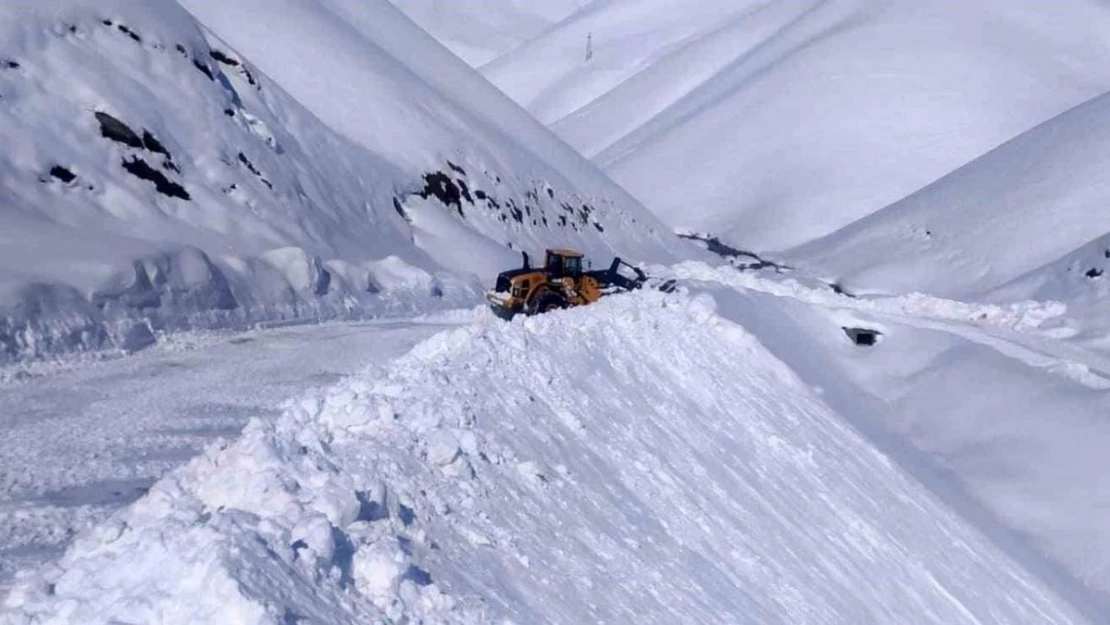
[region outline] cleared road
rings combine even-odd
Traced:
[[[410,350],[413,345],[450,326],[407,322],[383,322],[293,327],[206,339],[204,344],[190,348],[159,347],[130,357],[92,363],[23,381],[0,384],[0,431],[3,435],[0,459],[0,595],[16,571],[42,562],[59,553],[73,535],[139,497],[161,475],[193,457],[216,438],[235,436],[250,418],[276,416],[285,400],[373,365],[385,363]]]

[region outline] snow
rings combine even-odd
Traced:
[[[360,318],[455,307],[479,301],[482,281],[519,258],[517,250],[569,244],[601,258],[618,252],[643,261],[689,255],[672,245],[671,234],[622,189],[384,2],[290,1],[278,3],[124,2],[14,0],[0,7],[0,99],[0,140],[7,146],[0,158],[0,360],[13,361],[74,351],[135,349],[148,345],[155,334],[193,328],[245,327],[256,323],[295,319]],[[383,263],[422,275],[431,288],[394,291],[373,269]],[[590,216],[560,222],[558,216],[584,208]],[[438,254],[445,240],[453,240],[454,255]]]
[[[55,559],[74,536],[139,498],[161,475],[186,462],[215,440],[234,438],[251,417],[272,418],[280,414],[285,399],[396,358],[418,342],[446,327],[441,323],[379,322],[374,323],[313,325],[245,333],[220,333],[173,337],[135,356],[93,362],[29,363],[0,370],[0,422],[6,443],[0,464],[0,588],[8,588],[15,572]]]
[[[392,0],[390,1],[456,55],[472,66],[478,67],[531,40],[592,0],[546,0],[542,2],[531,2],[526,0]]]
[[[828,234],[896,202],[1047,119],[1110,89],[1110,49],[1104,37],[1110,15],[1104,2],[1069,0],[1046,9],[1042,2],[1001,0],[893,3],[880,0],[705,1],[677,6],[672,0],[595,0],[526,44],[481,67],[486,76],[596,163],[673,227],[712,232],[732,244],[759,251],[782,250]],[[593,59],[585,61],[586,39],[593,33]]]
[[[1110,615],[1110,491],[1106,487],[1110,225],[1104,209],[1109,9],[1099,0],[965,2],[574,0],[529,3],[507,0],[11,1],[0,7],[0,263],[0,420],[8,443],[0,457],[0,623],[116,623],[1101,623]],[[621,254],[679,289],[609,296],[592,306],[504,323],[479,304],[483,282],[547,246],[580,248],[601,266]],[[702,261],[735,246],[733,263]]]
[[[472,325],[436,335],[384,369],[355,376],[323,393],[307,393],[276,420],[253,420],[236,442],[218,444],[153,486],[148,494],[78,540],[56,564],[21,576],[6,603],[12,622],[227,622],[400,622],[548,622],[955,623],[1086,623],[1060,595],[857,431],[817,392],[729,316],[737,314],[732,296],[699,287],[672,296],[651,291],[608,298],[593,306],[506,324],[485,314]]]
[[[967,303],[921,295],[850,297],[837,294],[825,285],[790,274],[767,277],[689,264],[673,269],[689,288],[707,288],[719,299],[721,315],[744,326],[807,383],[820,390],[822,398],[876,446],[1045,581],[1099,622],[1108,611],[1106,565],[1110,560],[1110,538],[1105,531],[1106,491],[1101,451],[1110,441],[1103,417],[1106,409],[1105,389],[1110,388],[1110,361],[1104,352],[1059,332],[1059,328],[1082,323],[1060,304],[1027,302],[1007,306]],[[884,332],[876,348],[852,346],[840,329],[846,327],[872,328]]]
[[[1070,304],[1073,313],[1104,332],[1108,329],[1098,308],[1106,302],[1101,277],[1107,258],[1110,215],[1102,206],[1108,189],[1101,175],[1110,159],[1105,145],[1110,99],[1102,95],[1040,125],[903,200],[810,245],[792,251],[787,255],[813,271],[836,277],[848,286],[890,292],[918,289],[932,293],[966,298],[1059,300]]]

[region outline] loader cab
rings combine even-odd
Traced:
[[[582,275],[583,254],[574,251],[563,249],[550,249],[546,251],[545,270],[552,278],[572,277],[577,278]]]

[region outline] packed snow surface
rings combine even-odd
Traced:
[[[238,334],[206,333],[178,335],[153,348],[130,357],[91,362],[79,360],[28,364],[0,370],[0,427],[4,432],[4,450],[0,457],[0,594],[4,594],[16,571],[41,564],[59,555],[75,535],[140,497],[161,476],[192,458],[217,438],[235,437],[251,417],[272,418],[281,414],[285,400],[313,388],[326,386],[376,363],[381,365],[407,352],[415,344],[443,329],[443,325],[407,321],[297,326]]]
[[[711,295],[694,291],[671,295],[651,292],[608,298],[590,307],[505,324],[485,314],[472,326],[435,336],[381,372],[370,372],[292,403],[278,420],[251,422],[237,442],[216,446],[154,486],[149,494],[79,539],[56,565],[22,577],[7,602],[11,622],[265,623],[402,621],[448,622],[957,623],[1086,623],[1052,590],[838,415],[822,397],[742,327],[726,319]]]

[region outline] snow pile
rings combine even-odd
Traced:
[[[1097,0],[1068,0],[1047,6],[1038,0],[939,0],[934,2],[707,0],[689,4],[671,0],[595,0],[530,42],[482,67],[483,73],[611,175],[672,226],[714,232],[728,242],[759,251],[783,249],[824,236],[901,199],[1043,121],[1110,89],[1110,48],[1103,34],[1110,25],[1110,10]],[[592,58],[586,61],[587,39],[592,35]]]
[[[594,306],[506,324],[492,319],[433,338],[381,373],[368,373],[294,405],[275,423],[254,422],[238,442],[213,449],[155,486],[149,495],[76,543],[55,568],[24,576],[7,602],[11,622],[148,622],[340,623],[377,621],[471,622],[938,623],[1078,623],[1082,618],[876,450],[744,330],[717,315],[712,297],[645,293],[609,298]]]
[[[220,3],[192,0],[184,3],[218,33],[207,31],[176,1],[13,0],[0,6],[0,239],[0,362],[71,350],[144,347],[160,332],[179,328],[239,326],[265,320],[361,317],[474,304],[480,293],[479,278],[519,261],[517,250],[569,244],[603,257],[618,251],[635,258],[667,258],[670,236],[630,196],[384,2],[301,1]]]
[[[1032,303],[1008,307],[876,296],[851,298],[780,275],[770,280],[746,274],[736,280],[693,266],[679,269],[690,276],[687,288],[710,291],[719,302],[720,315],[742,325],[807,384],[820,390],[823,400],[912,476],[1097,623],[1108,609],[1110,540],[1105,514],[1110,498],[1103,477],[1107,472],[1104,450],[1110,443],[1107,419],[1110,360],[1104,354],[1060,338],[1057,316],[1007,314],[1038,311]],[[882,332],[874,346],[858,346],[847,335],[847,327]]]

